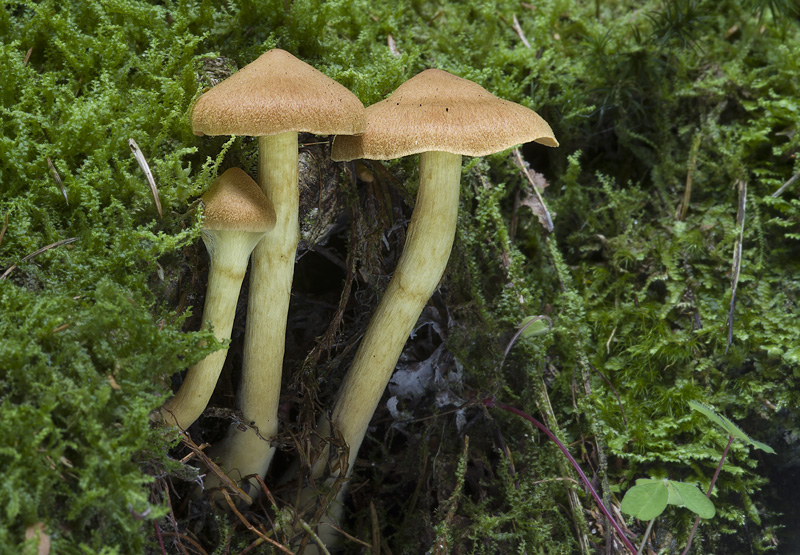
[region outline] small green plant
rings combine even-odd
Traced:
[[[621,503],[620,510],[641,520],[652,520],[661,515],[668,505],[683,506],[704,518],[712,518],[716,512],[713,504],[695,485],[666,479],[636,479],[636,485],[627,491]]]
[[[695,401],[689,401],[690,408],[701,413],[728,433],[729,438],[707,492],[704,496],[695,485],[664,479],[636,479],[636,485],[627,491],[620,505],[620,510],[641,520],[649,522],[643,541],[637,553],[642,553],[656,518],[662,514],[668,505],[682,506],[698,514],[682,555],[688,554],[700,518],[711,518],[717,513],[710,497],[732,441],[737,439],[769,453],[774,453],[773,449],[767,445],[752,439],[726,417],[717,414],[711,409]]]
[[[728,434],[729,438],[706,494],[693,484],[665,479],[640,478],[636,480],[636,484],[627,491],[620,505],[621,511],[643,521],[649,521],[643,540],[637,551],[608,510],[599,495],[578,464],[564,445],[549,428],[528,414],[511,406],[496,402],[494,398],[490,397],[482,401],[483,406],[498,408],[517,415],[529,421],[555,443],[574,468],[582,482],[627,548],[638,555],[642,553],[656,519],[664,512],[668,505],[683,507],[697,514],[697,516],[682,555],[686,555],[690,548],[700,518],[713,518],[717,512],[710,497],[730,447],[735,438],[769,453],[774,453],[773,449],[767,445],[752,439],[730,420],[702,404],[695,401],[689,401],[690,408],[702,414],[719,426]],[[506,346],[503,361],[518,339],[546,334],[553,327],[549,318],[541,316],[529,316],[522,321],[517,331]]]
[[[712,518],[716,512],[714,505],[695,485],[666,479],[636,479],[636,485],[627,491],[620,505],[620,510],[643,521],[649,521],[644,537],[637,554],[642,553],[653,526],[657,517],[661,515],[668,505],[684,507],[697,514],[699,518]]]
[[[708,491],[706,495],[710,497],[712,491],[723,464],[727,456],[728,451],[734,439],[739,439],[746,443],[751,445],[768,453],[774,454],[776,452],[772,448],[765,444],[752,439],[726,417],[716,414],[713,410],[695,401],[689,401],[689,404],[692,409],[704,415],[710,420],[721,427],[729,434],[729,438],[709,487]],[[681,555],[685,555],[689,552],[699,521],[700,516],[699,514],[694,523],[687,542],[687,545]]]

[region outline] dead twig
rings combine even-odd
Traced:
[[[46,160],[48,167],[55,182],[59,188],[61,192],[67,206],[69,206],[68,198],[66,189],[61,178],[50,157],[47,157]]]
[[[341,528],[328,521],[319,523],[328,526],[336,531],[347,539],[356,543],[360,544],[365,547],[369,548],[373,547],[370,544],[346,532]]]
[[[154,529],[156,534],[157,541],[162,555],[166,555],[166,551],[162,536],[160,529],[156,520],[153,520]]]
[[[161,219],[163,216],[158,189],[148,164],[141,150],[136,142],[133,138],[130,138],[128,142],[130,148],[137,162],[145,175],[150,187],[159,216]]]
[[[166,517],[165,517],[174,530],[178,530],[179,528],[174,512],[169,491],[169,487],[165,480],[163,483],[163,494],[168,510]],[[188,555],[188,553],[180,540],[180,535],[176,535],[175,543],[179,550],[184,555]],[[167,535],[167,533],[162,531],[161,535]]]
[[[217,464],[206,455],[200,447],[199,448],[184,431],[181,435],[181,440],[183,444],[195,453],[205,467],[221,481],[224,487],[220,488],[224,496],[227,488],[231,490],[248,505],[252,504],[252,498],[240,488],[234,481],[229,478],[225,472],[221,470]]]
[[[779,196],[788,188],[800,179],[800,172],[798,172],[788,180],[777,190],[772,194],[773,199]]]
[[[64,245],[72,243],[78,240],[78,236],[61,240],[41,248],[34,252],[24,257],[20,262],[20,264],[25,262],[51,249]],[[12,271],[18,267],[18,264],[15,264],[10,267],[0,276],[0,280],[5,280]]]
[[[731,295],[728,320],[728,333],[726,349],[725,353],[727,354],[732,343],[732,331],[734,315],[735,297],[741,269],[741,262],[744,226],[747,186],[746,181],[739,179],[736,184],[739,189],[739,196],[736,223],[739,231],[734,250],[732,266],[731,291]]]
[[[283,552],[293,555],[293,552],[280,543],[267,536],[250,523],[241,513],[237,508],[230,495],[224,488],[221,492],[230,508],[234,513],[247,528],[249,530],[255,534],[261,539]]]
[[[518,35],[525,46],[530,49],[531,45],[525,36],[520,24],[516,16],[517,15],[513,15],[513,23],[512,25],[515,31]]]
[[[202,555],[208,555],[207,551],[201,546],[199,542],[188,536],[184,534],[177,532],[169,532],[163,531],[162,534],[165,537],[175,537],[176,539],[186,541],[192,545],[196,552]],[[181,547],[182,551],[188,555],[185,546],[179,543]]]
[[[8,227],[8,215],[6,212],[4,219],[4,223],[2,229],[1,231],[0,229],[0,244],[1,246],[6,231]]]

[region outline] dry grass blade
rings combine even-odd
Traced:
[[[129,146],[137,162],[145,175],[150,187],[159,216],[159,217],[163,217],[158,189],[148,164],[141,150],[135,140],[132,137],[129,141]]]
[[[252,504],[252,498],[240,488],[219,467],[216,463],[212,460],[183,432],[181,439],[182,443],[195,453],[205,467],[213,474],[218,477],[224,486],[221,490],[225,495],[225,487],[236,493],[242,500],[248,504]]]
[[[261,476],[255,473],[252,477],[257,480],[272,506],[277,508],[277,503],[270,490],[266,484]]]
[[[221,492],[232,511],[248,529],[264,541],[272,545],[281,551],[293,555],[292,551],[287,548],[278,542],[267,536],[250,523],[241,513],[236,507],[227,491],[223,489]]]
[[[745,212],[747,183],[743,180],[738,180],[736,184],[739,189],[739,197],[736,223],[739,231],[735,246],[732,267],[731,290],[731,295],[728,320],[728,333],[726,351],[727,353],[732,343],[732,332],[735,302],[735,298],[741,267],[741,262]]]
[[[173,537],[180,541],[184,541],[190,544],[193,549],[194,550],[201,555],[208,555],[207,551],[194,539],[184,534],[178,532],[174,532],[162,531],[161,534],[165,537]],[[186,547],[180,544],[183,552],[188,554]]]
[[[537,198],[538,202],[535,206],[528,204],[531,209],[537,216],[540,222],[548,233],[554,231],[554,226],[551,214],[546,206],[535,181],[531,173],[528,163],[524,161],[518,148],[513,150],[513,157],[514,161],[528,181]]]
[[[19,263],[23,263],[51,249],[77,241],[77,237],[66,238],[41,248],[34,252],[24,257]],[[19,266],[15,264],[10,267],[0,276],[0,280],[6,279],[11,272]]]
[[[513,27],[515,31],[518,35],[523,43],[527,48],[531,48],[531,45],[527,39],[516,16],[517,15],[513,15]]]
[[[368,543],[348,533],[341,528],[329,522],[326,521],[321,523],[335,530],[347,539],[354,542],[359,544],[367,548],[373,547]]]
[[[66,189],[60,176],[57,170],[49,157],[47,157],[46,160],[52,176],[55,182],[59,188],[61,192],[67,206],[69,206],[68,198]]]

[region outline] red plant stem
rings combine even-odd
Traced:
[[[709,499],[715,484],[727,455],[729,449],[734,439],[734,435],[730,435],[729,440],[724,450],[707,492],[707,497]],[[689,536],[686,547],[681,555],[687,555],[691,546],[696,531],[699,524],[700,517],[699,514],[696,518]]]
[[[154,527],[156,532],[156,536],[158,540],[159,545],[162,555],[166,555],[165,544],[164,546],[163,540],[160,529],[157,522],[153,520]]]
[[[481,402],[488,407],[495,407],[510,412],[522,417],[530,422],[543,432],[547,437],[553,441],[568,459],[578,474],[581,480],[592,496],[600,509],[614,528],[622,541],[632,554],[636,554],[637,550],[626,536],[614,518],[605,506],[598,494],[585,474],[582,470],[577,462],[560,440],[543,424],[526,413],[511,406],[500,403],[496,403],[493,398],[487,398]]]

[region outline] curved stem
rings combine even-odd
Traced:
[[[213,328],[214,334],[218,341],[224,342],[230,339],[239,294],[247,266],[247,262],[254,245],[263,234],[243,232],[203,230],[203,236],[210,258],[209,279],[204,308],[202,329]],[[189,369],[179,390],[161,409],[161,414],[167,422],[182,429],[188,428],[200,415],[206,407],[215,387],[229,349],[225,348],[213,352]]]
[[[543,424],[531,416],[522,411],[511,406],[495,402],[494,399],[484,399],[483,404],[488,407],[496,407],[515,414],[524,418],[533,424],[558,446],[558,447],[567,458],[594,499],[597,505],[612,525],[622,541],[631,553],[636,553],[637,549],[635,547],[625,535],[619,525],[603,503],[598,494],[574,458],[559,439]]]
[[[645,532],[643,540],[636,554],[637,555],[642,555],[647,544],[647,542],[655,522],[657,518],[652,518],[649,522]]]
[[[298,136],[295,131],[259,138],[259,168],[258,183],[274,207],[276,218],[275,228],[260,241],[253,252],[241,382],[239,390],[239,403],[245,423],[252,426],[243,432],[232,424],[227,439],[216,449],[219,463],[231,477],[240,478],[252,474],[265,475],[275,451],[268,441],[278,433],[278,410],[286,336],[286,326],[297,246],[299,238]],[[252,482],[250,491],[258,485]]]
[[[392,279],[370,322],[350,368],[342,383],[332,415],[333,426],[341,433],[349,448],[348,475],[352,468],[369,423],[390,378],[404,346],[425,305],[440,281],[448,261],[456,229],[461,170],[461,156],[442,152],[427,152],[420,155],[420,181],[417,198],[403,251]],[[320,462],[314,470],[315,477],[321,475],[327,457],[320,457]]]

